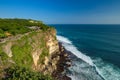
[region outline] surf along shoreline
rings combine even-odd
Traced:
[[[56,79],[59,80],[71,80],[71,78],[66,75],[66,71],[72,64],[70,56],[71,53],[68,51],[63,47],[61,42],[59,42],[59,48],[60,54],[58,55],[60,58],[57,64],[57,70],[53,72],[52,76]]]
[[[77,58],[83,61],[88,64],[88,65],[93,67],[95,69],[95,73],[99,75],[102,80],[104,80],[104,77],[102,76],[101,75],[98,71],[97,69],[96,71],[96,65],[95,67],[90,57],[81,53],[81,52],[77,50],[77,49],[72,43],[70,40],[64,37],[57,35],[57,38],[60,44],[60,46],[63,46],[65,53],[67,53],[68,56],[67,56],[70,60],[71,64],[70,65],[71,68],[74,64],[71,63],[74,62],[73,59]],[[67,71],[66,75],[67,73],[72,80],[72,76],[71,78],[70,76],[68,71]],[[66,70],[69,70],[67,69],[69,68],[65,69]],[[63,78],[62,80],[64,80]],[[67,80],[66,78],[65,80]],[[64,60],[64,62],[65,62],[65,61]],[[69,79],[68,78],[68,80],[69,80]]]

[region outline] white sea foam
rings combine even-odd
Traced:
[[[57,36],[57,38],[60,42],[65,43],[72,44],[72,42],[66,38],[62,36]]]
[[[71,52],[77,57],[89,64],[89,65],[94,66],[97,72],[103,79],[108,80],[120,80],[120,69],[117,67],[111,64],[107,63],[103,61],[101,60],[103,59],[97,59],[99,58],[95,59],[92,59],[88,56],[79,51],[72,43],[70,40],[65,37],[61,36],[58,35],[57,38],[62,44],[65,48],[67,50]],[[75,79],[75,76],[70,76],[74,79],[71,80],[77,80],[79,79]]]
[[[79,51],[72,43],[70,40],[65,37],[57,35],[58,42],[59,40],[65,48],[67,50],[71,52],[77,57],[84,61],[90,65],[95,67],[99,75],[102,75],[100,76],[104,78],[97,67],[96,66],[93,62],[91,58],[88,56]]]
[[[120,80],[120,69],[112,64],[108,63],[109,62],[104,62],[102,59],[98,58],[92,61],[95,63],[97,71],[99,71],[100,75],[101,73],[103,77],[104,75],[104,79],[107,80]]]
[[[68,76],[73,80],[103,80],[103,78],[98,74],[97,73],[94,67],[91,66],[83,61],[79,59],[75,60],[77,59],[72,59],[72,66],[68,69],[67,76]]]
[[[94,65],[91,58],[90,57],[83,54],[73,45],[72,46],[72,42],[68,39],[62,36],[57,36],[57,38],[61,43],[62,41],[64,48],[65,46],[65,49],[73,53],[73,54],[87,63],[92,66]]]

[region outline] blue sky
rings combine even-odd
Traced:
[[[120,24],[120,0],[0,0],[0,18],[23,18],[41,20],[45,23],[50,24]]]

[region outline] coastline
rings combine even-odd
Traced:
[[[61,45],[63,44],[59,42],[59,48],[60,54],[58,55],[60,58],[57,64],[57,70],[54,71],[52,75],[55,79],[56,80],[56,79],[59,80],[71,80],[71,78],[67,76],[65,70],[69,67],[71,66],[71,60],[69,56],[70,56],[69,51],[68,51]]]

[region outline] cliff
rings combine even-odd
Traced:
[[[48,74],[51,75],[56,71],[58,62],[60,58],[60,56],[56,56],[60,54],[58,40],[57,42],[56,35],[56,30],[54,28],[50,28],[45,31],[44,31],[40,29],[38,30],[34,30],[30,32],[22,34],[20,34],[13,36],[8,37],[0,40],[0,68],[1,74],[0,72],[0,77],[5,77],[4,72],[4,70],[15,65],[20,66],[21,68],[21,66],[26,68],[31,69],[34,71],[40,72],[44,74]]]
[[[56,68],[56,60],[52,59],[52,55],[57,54],[55,53],[59,53],[59,48],[58,41],[56,39],[56,33],[55,29],[51,28],[46,31],[40,31],[42,30],[35,31],[25,34],[21,36],[19,35],[18,37],[18,35],[8,39],[7,41],[4,41],[0,43],[0,54],[5,56],[0,56],[1,66],[4,66],[4,62],[5,63],[14,64],[16,64],[20,66],[23,65],[21,66],[32,68],[33,70],[37,70],[47,72],[51,72],[55,70]],[[45,69],[48,68],[49,65],[49,69]],[[6,58],[4,59],[1,58]],[[6,65],[8,64],[5,64]]]
[[[46,25],[39,21],[34,20],[18,19],[0,19],[0,79],[5,80],[54,80],[52,79],[59,80],[71,80],[63,72],[67,66],[71,66],[69,64],[67,65],[66,63],[71,61],[68,59],[68,55],[67,55],[65,50],[60,43],[59,44],[56,38],[56,30],[53,28]]]

